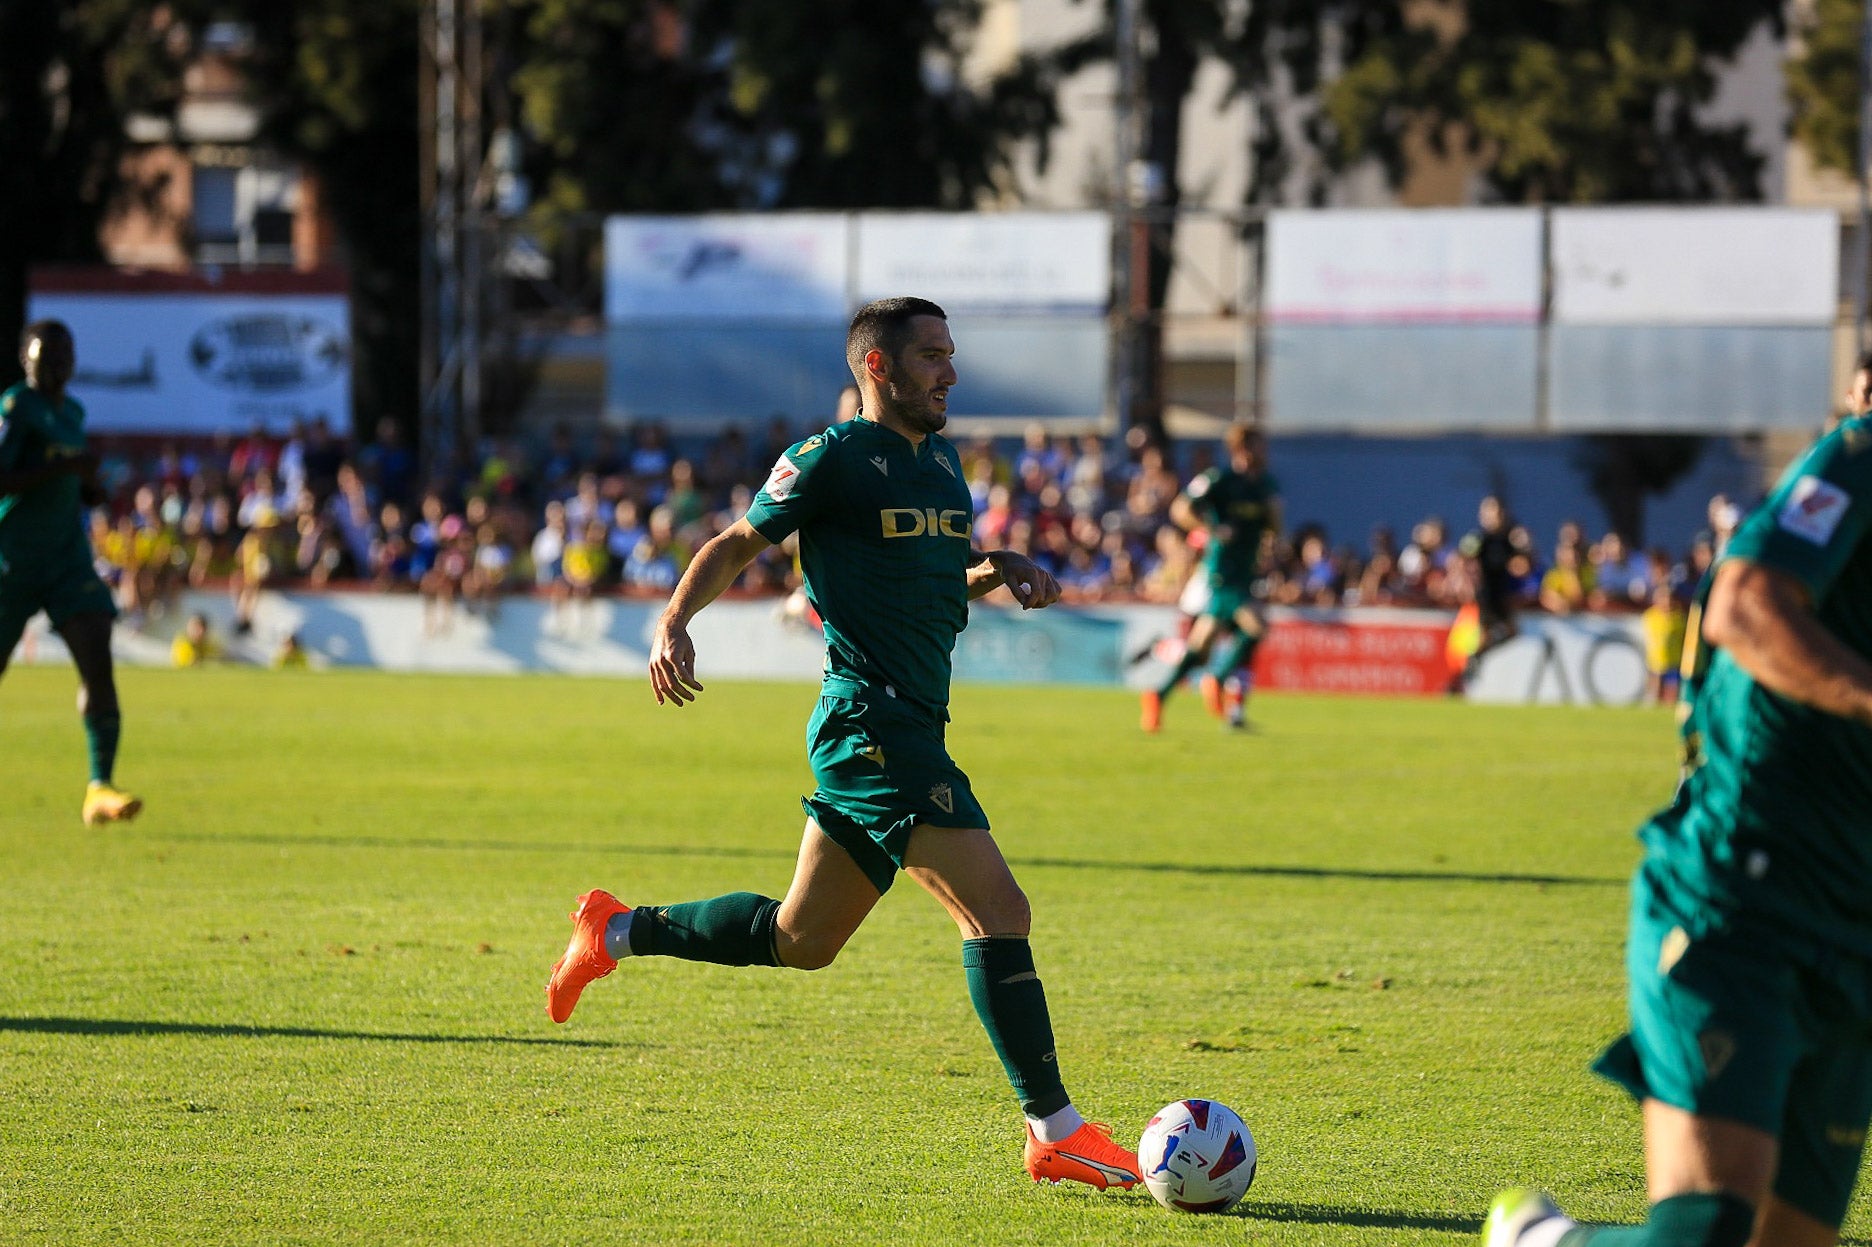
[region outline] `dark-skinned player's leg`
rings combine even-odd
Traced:
[[[85,823],[94,825],[133,819],[143,807],[140,799],[117,789],[113,783],[114,766],[121,730],[121,712],[115,681],[111,645],[112,615],[99,611],[86,611],[66,617],[54,626],[70,651],[81,682],[79,705],[89,746],[91,777],[82,811]]]

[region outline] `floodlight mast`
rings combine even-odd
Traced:
[[[423,12],[422,62],[424,239],[422,253],[421,399],[420,434],[422,459],[431,476],[449,467],[465,443],[470,446],[479,438],[482,413],[481,311],[486,297],[476,173],[481,163],[483,78],[481,0],[427,0]]]

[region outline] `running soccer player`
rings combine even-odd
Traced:
[[[1278,482],[1266,469],[1266,439],[1257,427],[1237,424],[1224,437],[1229,462],[1196,476],[1171,506],[1171,519],[1187,531],[1204,530],[1206,537],[1201,575],[1207,580],[1208,597],[1188,636],[1185,652],[1161,685],[1142,694],[1141,727],[1149,733],[1160,730],[1164,702],[1188,675],[1203,667],[1201,689],[1206,707],[1233,728],[1244,728],[1250,664],[1267,626],[1255,598],[1265,537],[1281,532],[1281,510]]]
[[[120,733],[120,714],[110,646],[115,607],[110,591],[97,576],[84,513],[87,499],[95,497],[95,458],[85,451],[84,408],[65,392],[75,368],[75,346],[70,331],[62,322],[46,320],[26,326],[20,343],[25,380],[0,394],[0,675],[32,616],[43,610],[68,647],[81,680],[79,705],[89,746],[91,778],[81,806],[83,822],[93,825],[133,819],[143,807],[140,799],[113,787],[113,771]]]
[[[649,672],[656,701],[681,707],[700,692],[688,622],[730,585],[757,554],[796,532],[807,595],[823,621],[828,654],[821,696],[807,729],[816,784],[792,883],[782,900],[744,892],[683,904],[628,907],[605,890],[580,896],[570,943],[547,984],[547,1012],[556,1023],[569,1019],[584,987],[632,955],[663,955],[711,963],[817,969],[830,964],[901,871],[942,902],[963,934],[962,959],[970,996],[1027,1117],[1024,1168],[1034,1179],[1130,1188],[1140,1179],[1136,1156],[1113,1142],[1108,1128],[1082,1119],[1063,1087],[1043,988],[1029,947],[1030,906],[989,830],[989,819],[944,745],[954,640],[967,621],[967,602],[1005,584],[1025,610],[1052,605],[1060,593],[1054,578],[1019,553],[976,551],[971,544],[972,503],[957,449],[942,437],[955,350],[943,310],[927,300],[897,297],[865,305],[850,323],[846,359],[863,393],[862,414],[792,446],[778,460],[745,516],[701,549],[676,587],[652,637]]]
[[[1833,1247],[1848,1206],[1872,1113],[1872,420],[1853,417],[1811,446],[1729,540],[1687,625],[1683,779],[1671,804],[1640,829],[1645,852],[1633,883],[1627,964],[1630,1029],[1595,1065],[1642,1102],[1650,1213],[1641,1227],[1576,1225],[1537,1190],[1512,1190],[1497,1197],[1483,1235],[1491,1247]]]

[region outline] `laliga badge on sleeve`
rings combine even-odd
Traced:
[[[776,502],[785,500],[790,494],[799,476],[798,468],[783,454],[775,463],[761,491],[770,499]]]
[[[1793,485],[1777,516],[1777,526],[1816,545],[1823,546],[1829,541],[1851,504],[1851,496],[1836,485],[1810,474],[1801,476]]]

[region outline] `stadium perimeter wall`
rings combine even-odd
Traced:
[[[206,616],[227,660],[265,665],[287,635],[298,634],[312,665],[471,674],[538,672],[645,678],[650,637],[662,602],[608,598],[555,610],[545,599],[506,598],[493,621],[457,607],[448,621],[427,620],[417,596],[343,591],[263,594],[251,636],[234,638],[232,603],[226,593],[190,591],[159,625],[140,632],[119,626],[115,646],[119,663],[147,666],[171,666],[170,642],[181,621],[197,610]],[[1146,686],[1163,678],[1167,639],[1178,636],[1178,617],[1172,607],[1141,604],[1056,607],[1037,613],[978,603],[957,645],[955,673],[959,682]],[[1270,636],[1255,658],[1257,688],[1372,695],[1441,696],[1448,684],[1451,612],[1427,610],[1274,608]],[[1636,616],[1524,617],[1522,636],[1490,654],[1466,694],[1476,701],[1631,704],[1644,690],[1643,644]],[[818,629],[771,598],[717,601],[692,624],[702,678],[814,680],[821,670],[825,648]],[[45,664],[68,662],[66,652],[41,615],[31,624],[16,661]]]

